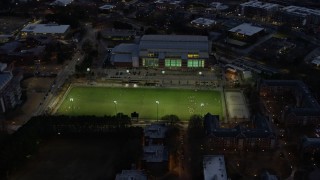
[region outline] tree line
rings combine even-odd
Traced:
[[[60,136],[61,137],[75,137],[82,136],[89,137],[102,136],[120,138],[119,142],[123,142],[127,146],[132,146],[125,148],[131,151],[126,159],[132,163],[141,155],[141,143],[139,142],[142,138],[143,134],[143,129],[139,127],[130,127],[131,121],[129,116],[120,113],[115,116],[106,116],[102,117],[88,116],[80,116],[76,117],[64,116],[41,116],[33,117],[17,131],[0,144],[0,179],[7,179],[9,175],[23,165],[30,156],[37,153],[39,146],[42,142],[54,137]]]

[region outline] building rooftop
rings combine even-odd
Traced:
[[[288,13],[293,14],[304,17],[311,15],[315,15],[320,16],[320,10],[315,9],[311,9],[303,7],[295,6],[287,6],[283,8],[282,9],[282,10]]]
[[[198,26],[211,26],[217,23],[216,22],[216,21],[210,19],[204,18],[198,18],[196,19],[192,21],[191,20],[191,24],[194,24]]]
[[[44,33],[53,34],[62,34],[66,32],[69,28],[71,26],[67,25],[49,24],[28,24],[28,25],[24,27],[21,31],[24,32],[39,33],[46,34]]]
[[[307,86],[301,81],[297,80],[264,80],[263,79],[262,84],[265,84],[267,86],[278,86],[291,87],[297,91],[301,92],[302,97],[304,102],[304,107],[302,107],[290,108],[290,112],[294,113],[298,116],[304,116],[308,115],[315,116],[320,116],[320,106],[316,99],[314,98],[312,94],[309,90]]]
[[[281,6],[278,4],[268,3],[257,1],[250,1],[240,4],[240,6],[250,7],[254,7],[268,10],[276,8],[278,8]]]
[[[51,3],[51,5],[66,6],[74,1],[72,0],[55,0],[55,1]]]
[[[10,81],[13,77],[11,73],[7,72],[9,73],[4,72],[6,73],[1,73],[0,76],[0,90],[2,90]]]
[[[207,155],[203,157],[203,166],[204,180],[227,180],[227,176],[224,157],[223,155]]]
[[[181,42],[179,41],[186,42],[206,42],[208,41],[208,37],[207,36],[189,35],[144,35],[141,39],[141,41],[162,41],[177,42]]]
[[[234,128],[220,128],[219,121],[219,119],[217,115],[212,115],[209,113],[205,115],[204,120],[204,124],[205,130],[207,135],[212,135],[216,137],[236,137],[240,135],[245,138],[262,138],[273,137],[274,135],[273,131],[268,122],[265,116],[259,115],[254,116],[253,121],[254,126],[255,124],[255,128],[251,129],[249,128],[245,128],[238,125]]]
[[[147,162],[163,162],[168,161],[169,153],[168,155],[168,150],[162,145],[150,145],[148,146],[144,146],[143,151],[143,160],[145,160]]]
[[[166,134],[168,128],[164,125],[160,124],[153,124],[146,126],[144,130],[144,135],[147,137],[154,139],[161,139],[165,138]]]
[[[209,46],[208,37],[206,36],[198,36],[178,35],[145,35],[141,38],[139,48],[141,50],[147,50],[147,49],[156,51],[161,52],[166,52],[170,51],[175,52],[186,52],[184,53],[191,52],[203,52],[207,53],[209,50]]]
[[[220,2],[213,2],[209,5],[212,7],[216,9],[217,10],[225,10],[229,8],[228,6],[223,4]]]
[[[115,180],[147,180],[147,177],[142,171],[138,170],[122,170],[122,172],[116,175],[116,176]]]
[[[230,32],[242,34],[249,36],[251,36],[264,30],[264,28],[258,27],[252,25],[247,23],[244,23],[231,29],[228,31]]]
[[[104,10],[109,10],[114,8],[115,6],[114,5],[106,4],[107,5],[100,6],[99,9]]]

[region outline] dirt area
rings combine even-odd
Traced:
[[[115,166],[117,165],[116,158],[122,155],[117,150],[118,146],[116,141],[107,138],[97,137],[92,138],[86,137],[84,138],[56,138],[48,141],[40,145],[39,152],[34,156],[30,156],[30,161],[17,172],[15,172],[13,176],[9,177],[10,180],[41,180],[46,179],[46,180],[69,179],[86,180],[91,179],[114,179],[116,173]]]

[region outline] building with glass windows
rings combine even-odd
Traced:
[[[201,68],[208,67],[209,51],[210,50],[209,45],[208,36],[199,36],[177,35],[145,35],[141,37],[139,44],[121,44],[113,48],[111,55],[111,63],[116,66],[127,67],[140,67],[163,68]],[[133,48],[123,48],[128,46]],[[124,56],[125,53],[129,56]]]
[[[209,57],[209,44],[207,36],[200,36],[178,35],[145,35],[140,39],[139,50],[140,67],[149,67],[172,68],[203,68],[207,66],[207,61]]]

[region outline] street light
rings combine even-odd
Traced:
[[[113,101],[115,105],[115,110],[117,116],[117,101]]]
[[[158,111],[159,101],[158,100],[156,101],[157,107],[157,122],[158,120]]]

